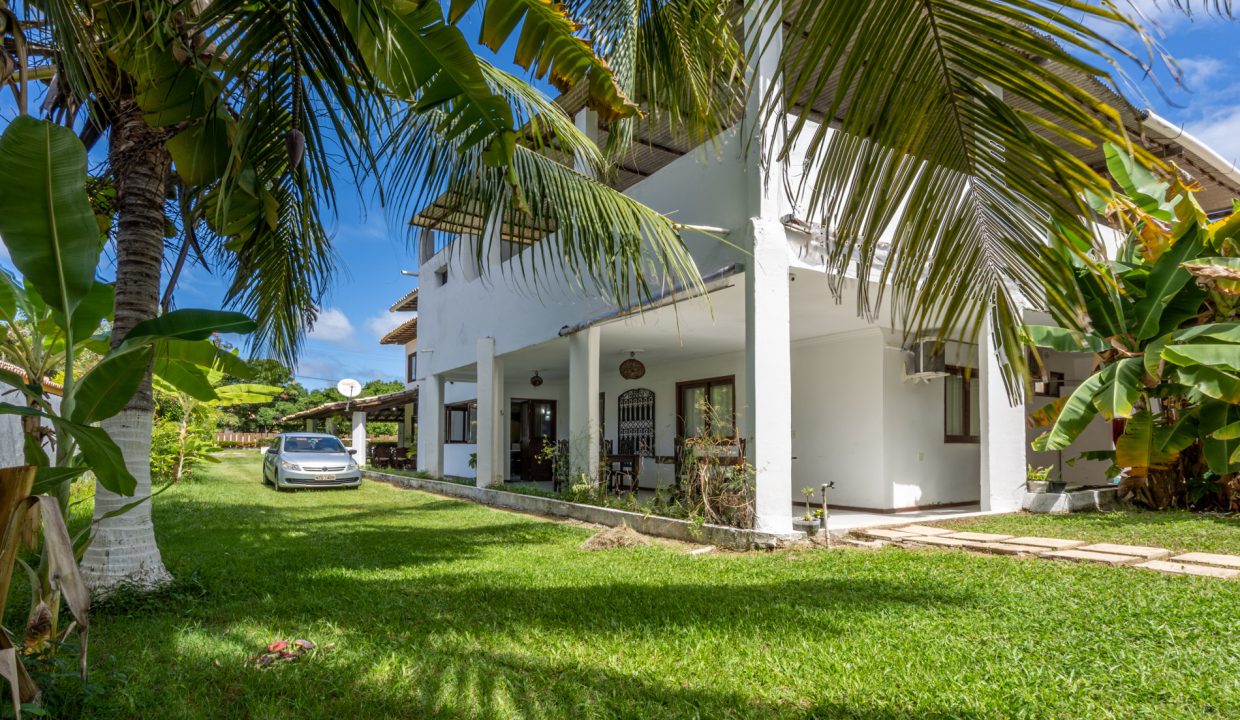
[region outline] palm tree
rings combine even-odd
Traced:
[[[623,302],[634,286],[640,294],[649,268],[690,279],[697,277],[673,223],[578,172],[565,158],[575,158],[601,179],[631,139],[639,108],[701,137],[732,124],[744,96],[739,27],[781,29],[782,44],[768,31],[751,31],[744,43],[750,54],[777,48],[779,76],[749,121],[790,123],[781,143],[763,149],[779,158],[801,139],[816,149],[804,188],[810,210],[841,239],[829,260],[838,277],[854,257],[871,263],[883,229],[894,225],[897,240],[882,273],[891,308],[913,327],[976,328],[988,314],[1009,363],[1009,387],[1015,391],[1024,361],[1017,341],[1021,299],[1064,304],[1068,298],[1041,297],[1040,282],[1057,274],[1036,251],[1051,231],[1088,239],[1079,192],[1111,193],[1106,181],[1071,152],[1101,141],[1127,142],[1116,110],[1091,88],[1115,55],[1128,56],[1097,24],[1124,29],[1146,47],[1152,46],[1137,24],[1106,2],[899,0],[782,4],[773,0],[749,0],[738,18],[729,3],[707,0],[573,0],[566,11],[540,0],[453,1],[448,17],[439,3],[287,3],[239,1],[147,3],[130,18],[131,6],[54,0],[25,4],[49,38],[45,44],[8,42],[20,71],[3,79],[24,84],[27,58],[45,51],[56,64],[52,110],[68,116],[83,102],[90,108],[89,136],[112,126],[109,156],[118,190],[118,327],[156,313],[169,168],[188,189],[188,227],[205,229],[211,254],[235,273],[229,301],[258,317],[260,347],[288,360],[295,357],[331,268],[330,244],[316,208],[331,207],[332,185],[323,125],[358,142],[342,148],[354,173],[381,175],[387,199],[415,203],[448,188],[486,215],[553,214],[568,271],[599,281]],[[520,27],[517,61],[566,90],[579,84],[614,130],[603,153],[575,132],[571,122],[525,83],[478,60],[454,23],[473,5],[482,9],[482,43],[497,49]],[[103,581],[136,570],[162,574],[148,523],[122,515],[122,525],[143,524],[110,546],[142,546],[126,567],[99,571]],[[136,464],[144,464],[150,426],[149,386],[145,386],[118,427]],[[113,567],[116,556],[105,541],[93,550],[87,566]],[[860,310],[876,313],[885,298],[860,288]],[[381,152],[369,142],[376,126],[390,131]],[[577,19],[598,53],[577,39]]]
[[[331,211],[334,192],[326,138],[334,133],[355,179],[378,169],[370,139],[393,104],[409,105],[429,119],[426,149],[449,144],[500,174],[506,187],[519,193],[525,170],[514,161],[519,118],[509,98],[487,83],[487,69],[437,4],[312,3],[223,0],[209,4],[178,0],[139,4],[55,0],[15,3],[16,13],[0,0],[5,56],[0,82],[15,85],[22,112],[26,112],[31,79],[51,80],[43,105],[50,116],[71,124],[82,107],[88,112],[82,135],[91,144],[108,130],[108,169],[115,186],[116,297],[113,342],[118,344],[131,327],[158,314],[169,189],[176,185],[185,246],[234,274],[227,301],[257,318],[256,348],[291,362],[313,321],[332,266],[330,243],[319,210]],[[540,59],[537,74],[551,76],[566,88],[581,83],[597,111],[618,119],[636,114],[601,60],[573,35],[576,27],[557,7],[525,2],[516,19],[539,31],[535,41],[521,44]],[[113,518],[112,512],[132,503],[97,487],[95,512],[98,532],[82,563],[87,579],[101,588],[126,580],[154,585],[167,576],[154,541],[147,502]],[[604,186],[590,187],[603,212],[564,227],[591,226],[581,237],[609,235],[621,214],[634,225],[624,241],[633,249],[651,238],[673,257],[680,251],[673,223]],[[149,497],[149,456],[153,403],[149,375],[124,410],[106,424],[138,481],[137,498]],[[599,254],[576,263],[589,272],[613,265]],[[588,153],[569,125],[561,140]],[[543,109],[548,103],[531,95],[525,99]]]

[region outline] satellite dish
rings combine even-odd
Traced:
[[[336,388],[339,392],[347,398],[351,399],[358,396],[361,392],[362,386],[356,379],[346,378],[338,382]]]

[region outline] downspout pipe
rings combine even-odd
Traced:
[[[745,268],[744,263],[733,263],[702,277],[702,291],[694,294],[693,289],[687,289],[682,285],[668,289],[648,302],[612,311],[583,322],[572,325],[565,325],[559,331],[558,335],[563,338],[596,325],[665,306],[679,301],[693,297],[697,294],[706,295],[729,286],[731,277],[744,272]]]
[[[1184,130],[1182,126],[1178,126],[1148,109],[1139,112],[1140,125],[1146,133],[1155,139],[1174,142],[1203,160],[1212,170],[1240,187],[1240,167],[1224,158],[1215,150]]]

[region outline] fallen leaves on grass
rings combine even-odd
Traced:
[[[252,658],[249,662],[258,668],[267,668],[277,663],[294,661],[315,649],[317,645],[312,641],[303,639],[296,639],[291,642],[284,640],[277,640],[265,647],[266,652]]]

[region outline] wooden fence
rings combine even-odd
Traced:
[[[279,433],[272,432],[264,433],[253,433],[230,431],[217,431],[216,438],[216,444],[222,448],[256,448],[268,445]],[[372,443],[395,444],[398,436],[392,435],[369,436],[368,441]],[[342,441],[347,445],[352,443],[351,437],[346,434],[340,436]]]
[[[229,431],[218,431],[216,435],[216,444],[223,448],[254,448],[269,444],[278,433],[253,433]]]

